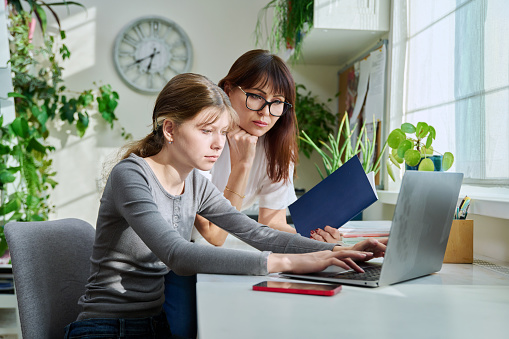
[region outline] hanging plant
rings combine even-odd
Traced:
[[[56,173],[52,168],[51,152],[56,149],[45,141],[50,134],[47,123],[56,120],[63,121],[75,127],[78,135],[82,138],[89,125],[89,110],[97,110],[104,120],[108,122],[112,128],[117,118],[114,112],[118,104],[119,95],[108,85],[102,85],[95,89],[88,89],[81,92],[73,92],[67,89],[62,78],[62,68],[58,61],[67,59],[72,55],[65,45],[57,42],[54,36],[43,34],[41,47],[37,47],[31,42],[30,27],[33,19],[31,14],[13,5],[9,14],[10,49],[11,57],[9,61],[12,73],[12,82],[14,91],[8,94],[14,99],[16,116],[14,120],[8,123],[0,115],[0,155],[2,159],[0,166],[0,189],[1,193],[0,226],[12,220],[23,221],[34,221],[47,220],[53,208],[49,198],[53,188],[57,185],[55,178]],[[6,248],[3,236],[3,227],[0,227],[0,257]],[[65,32],[60,30],[60,40],[65,40]],[[126,139],[131,136],[122,129],[122,134]],[[32,6],[35,1],[28,1]]]
[[[297,61],[301,55],[303,39],[309,32],[313,26],[313,10],[314,0],[272,0],[260,10],[255,29],[256,46],[260,46],[266,43],[269,49],[272,53],[277,53],[283,50],[288,50],[291,54],[290,59],[291,63]],[[266,29],[267,15],[270,9],[274,10],[273,21],[270,31]],[[266,39],[264,36],[264,31],[268,31]]]

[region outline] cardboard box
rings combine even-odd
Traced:
[[[444,263],[473,263],[473,220],[459,219],[461,220],[453,220],[449,238],[444,258]]]

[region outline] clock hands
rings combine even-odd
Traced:
[[[140,63],[145,60],[150,58],[151,60],[149,65],[151,65],[152,61],[155,56],[156,55],[160,53],[161,52],[156,50],[158,49],[154,48],[153,52],[149,55],[142,58],[136,60],[132,63],[127,66],[128,68]]]
[[[150,61],[148,65],[146,73],[148,73],[151,67],[153,60],[154,56],[160,52],[158,50],[156,54],[156,48],[154,48],[154,50],[150,57]]]

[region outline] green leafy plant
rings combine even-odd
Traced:
[[[7,4],[11,5],[11,9],[13,13],[17,14],[23,12],[28,12],[31,14],[33,13],[37,19],[41,28],[42,33],[45,34],[47,26],[47,15],[44,9],[47,9],[53,16],[55,20],[58,25],[60,32],[61,30],[60,19],[52,7],[55,6],[65,6],[74,5],[79,6],[85,9],[83,5],[77,2],[71,1],[66,1],[49,3],[39,0],[7,0]],[[24,10],[23,4],[27,5],[30,10]]]
[[[313,0],[273,0],[260,10],[255,30],[256,44],[257,46],[266,41],[271,51],[276,53],[284,49],[293,49],[293,53],[290,58],[293,63],[300,58],[302,45],[304,36],[310,31],[313,26]],[[266,20],[269,9],[272,9],[274,14],[272,27],[265,40],[263,37],[264,28],[268,26],[263,24]]]
[[[305,130],[312,140],[325,140],[329,134],[333,133],[337,122],[337,116],[332,113],[325,103],[321,102],[317,97],[307,90],[305,86],[301,84],[296,84],[296,98],[295,109],[298,125],[300,130]],[[299,148],[308,159],[314,149],[310,144],[303,142],[299,142]],[[301,93],[306,90],[308,92]],[[332,99],[328,99],[329,103]]]
[[[392,165],[400,169],[400,164],[405,164],[412,167],[418,166],[418,170],[423,171],[435,171],[435,165],[431,158],[436,153],[440,154],[433,149],[432,143],[436,136],[436,132],[434,127],[424,122],[418,122],[415,126],[410,123],[403,123],[400,128],[394,129],[389,135],[387,141],[390,148],[389,158],[390,162],[386,163],[389,175],[394,182],[395,180]],[[454,155],[450,152],[444,152],[442,160],[442,169],[446,171],[451,167],[454,161]]]
[[[114,113],[119,97],[110,85],[103,85],[97,88],[77,92],[69,91],[63,83],[62,70],[58,60],[64,60],[70,57],[70,52],[64,44],[57,43],[54,36],[43,34],[41,47],[37,47],[31,42],[30,25],[33,19],[30,13],[11,6],[9,15],[10,49],[11,57],[9,61],[12,73],[12,82],[14,91],[8,94],[14,101],[16,114],[12,122],[5,121],[4,116],[0,115],[0,179],[1,202],[0,209],[0,226],[11,220],[26,221],[35,221],[46,220],[53,208],[49,199],[53,188],[57,185],[55,178],[56,173],[52,168],[51,152],[56,149],[46,141],[50,133],[48,123],[53,120],[59,120],[75,126],[78,136],[83,137],[89,125],[89,110],[94,109],[112,126],[117,119]],[[0,256],[6,247],[3,237],[3,227],[0,227]],[[65,40],[65,32],[60,30],[60,39]],[[131,135],[121,129],[125,139]],[[36,1],[28,1],[32,6]]]
[[[321,156],[326,175],[323,174],[319,166],[315,162],[315,166],[320,175],[322,180],[343,165],[343,164],[354,156],[359,155],[365,173],[374,172],[375,176],[379,172],[381,165],[382,156],[385,151],[387,146],[387,141],[384,145],[382,149],[376,158],[374,157],[376,149],[376,130],[375,122],[373,122],[373,136],[371,140],[368,136],[366,122],[362,126],[356,140],[353,139],[354,131],[358,128],[356,123],[351,130],[347,112],[342,118],[336,137],[332,134],[328,134],[328,143],[318,139],[318,143],[325,147],[326,151],[321,150],[315,141],[303,130],[301,140],[313,147]]]

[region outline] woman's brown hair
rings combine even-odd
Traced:
[[[230,129],[232,129],[238,121],[238,116],[232,107],[229,99],[222,89],[216,85],[206,77],[198,74],[188,73],[184,73],[175,76],[168,82],[159,94],[156,100],[152,116],[152,132],[148,134],[145,138],[127,145],[124,149],[122,159],[128,158],[131,152],[141,157],[150,157],[160,152],[165,144],[165,140],[162,130],[162,124],[165,119],[169,119],[178,126],[187,121],[192,119],[204,109],[209,108],[216,108],[208,118],[205,124],[213,123],[223,114],[229,114],[230,118]]]
[[[289,173],[290,164],[295,164],[298,159],[298,149],[297,142],[298,134],[297,121],[295,113],[295,85],[294,80],[289,69],[283,60],[277,56],[265,50],[258,49],[249,51],[244,54],[237,59],[230,69],[229,73],[218,84],[223,90],[227,87],[231,88],[238,86],[245,88],[262,87],[267,86],[274,92],[283,94],[286,102],[290,103],[292,107],[280,117],[273,127],[266,134],[264,145],[268,161],[267,173],[270,179],[274,182],[278,182],[282,180],[287,181],[293,173]]]

